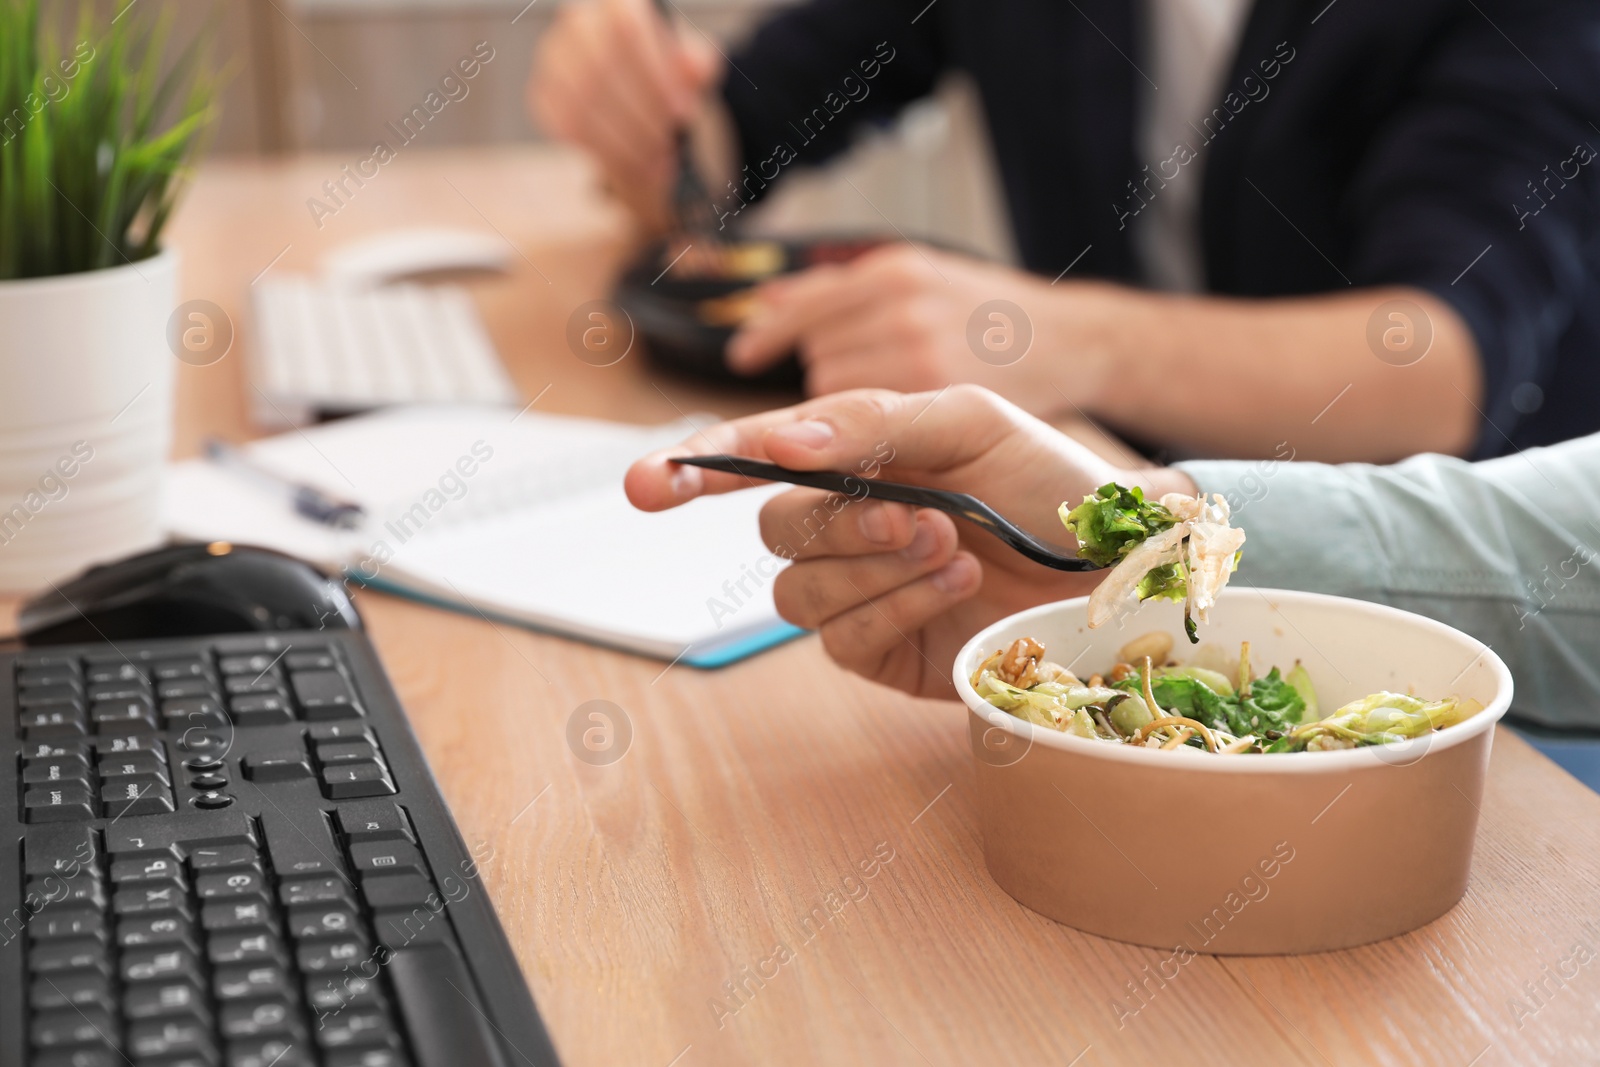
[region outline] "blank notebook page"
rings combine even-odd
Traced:
[[[758,532],[760,504],[782,487],[770,486],[696,501],[668,512],[645,514],[628,504],[620,485],[629,462],[692,433],[691,423],[644,427],[526,412],[494,407],[457,406],[394,409],[269,438],[248,447],[252,459],[275,472],[365,505],[370,517],[361,530],[341,535],[293,514],[282,495],[204,460],[175,464],[169,480],[165,510],[168,531],[179,537],[276,546],[327,565],[346,566],[358,580],[482,613],[670,659],[688,649],[687,662],[763,633],[789,633],[772,606],[771,583],[782,562],[765,550]]]

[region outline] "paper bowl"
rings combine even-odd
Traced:
[[[1384,689],[1437,698],[1453,694],[1485,705],[1474,717],[1413,742],[1340,751],[1230,756],[1118,746],[1034,727],[981,701],[967,680],[986,656],[1025,635],[1044,643],[1048,657],[1084,677],[1110,668],[1126,641],[1155,629],[1173,634],[1175,658],[1188,656],[1180,608],[1167,601],[1149,602],[1106,629],[1088,629],[1085,598],[1044,605],[1002,620],[976,635],[956,658],[954,680],[968,711],[986,863],[996,882],[1019,902],[1042,915],[1093,934],[1182,953],[1271,954],[1316,952],[1359,945],[1411,931],[1448,911],[1465,893],[1495,723],[1508,708],[1513,684],[1505,664],[1481,642],[1440,622],[1381,605],[1303,592],[1229,588],[1200,632],[1202,642],[1233,647],[1248,639],[1257,673],[1302,662],[1312,678],[1323,714],[1354,698]]]

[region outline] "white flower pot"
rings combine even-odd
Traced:
[[[161,485],[171,437],[174,357],[166,342],[166,322],[175,305],[177,255],[168,250],[153,258],[115,268],[44,278],[0,281],[0,591],[33,591],[90,565],[153,546],[159,542]]]

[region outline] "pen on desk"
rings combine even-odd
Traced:
[[[213,463],[246,476],[252,480],[286,492],[296,513],[318,523],[344,529],[358,528],[365,518],[365,509],[359,504],[337,498],[313,486],[289,479],[253,461],[240,450],[217,438],[207,438],[203,444],[204,456]]]

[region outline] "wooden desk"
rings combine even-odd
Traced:
[[[1415,934],[1358,950],[1302,958],[1196,959],[1136,1000],[1130,992],[1167,954],[1084,936],[1020,908],[991,882],[983,867],[964,714],[957,705],[911,700],[836,671],[810,638],[715,674],[661,664],[367,594],[360,604],[466,840],[494,846],[486,881],[561,1054],[569,1064],[699,1067],[711,1063],[1034,1064],[1444,1064],[1453,1067],[1600,1062],[1600,799],[1504,729],[1498,734],[1471,889],[1459,908]],[[347,159],[207,167],[177,222],[186,294],[228,308],[241,332],[234,351],[214,367],[181,369],[178,453],[191,454],[203,432],[249,437],[240,357],[249,340],[248,285],[263,270],[310,269],[326,248],[378,228],[423,221],[495,227],[521,251],[515,276],[476,289],[496,342],[539,409],[656,422],[695,408],[734,414],[780,400],[652,380],[632,357],[604,370],[580,363],[563,343],[565,318],[581,301],[602,295],[626,248],[621,219],[594,194],[583,169],[568,157],[527,150],[426,155],[413,149],[388,166],[318,231],[305,204]],[[632,724],[631,748],[609,767],[581,764],[565,744],[567,720],[578,704],[600,697],[621,706]],[[1405,848],[1403,811],[1375,830]]]

